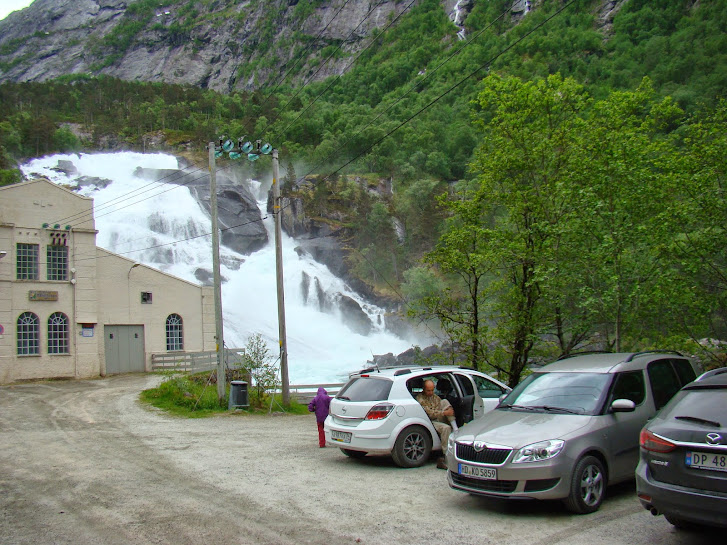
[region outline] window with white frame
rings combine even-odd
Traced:
[[[48,318],[48,354],[69,354],[69,336],[68,317],[63,313],[59,312],[55,312]]]
[[[39,253],[39,244],[18,243],[16,247],[16,278],[19,280],[38,280],[39,276],[39,265],[38,261]]]
[[[47,280],[65,281],[68,280],[68,246],[54,245],[47,245]]]
[[[19,316],[16,324],[17,350],[17,355],[38,355],[40,352],[39,348],[40,344],[40,336],[39,319],[33,312],[25,312]]]
[[[167,317],[166,324],[166,345],[168,351],[176,351],[183,350],[183,322],[181,317],[177,314],[172,314]]]

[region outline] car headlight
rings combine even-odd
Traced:
[[[448,439],[447,448],[447,452],[450,453],[454,451],[455,441],[455,439],[451,434]]]
[[[515,453],[512,463],[524,463],[542,461],[555,457],[561,452],[566,442],[562,440],[548,440],[528,445],[522,448]]]

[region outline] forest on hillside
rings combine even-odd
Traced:
[[[727,338],[727,317],[723,183],[726,116],[722,93],[727,87],[727,1],[630,0],[622,6],[607,37],[598,29],[593,0],[545,1],[514,26],[508,14],[509,1],[476,2],[467,22],[467,39],[461,42],[437,0],[424,0],[357,55],[344,75],[292,88],[284,79],[253,92],[224,95],[195,87],[115,80],[103,77],[67,76],[47,83],[3,83],[0,88],[0,183],[18,182],[17,160],[57,152],[104,149],[142,149],[161,136],[164,149],[196,154],[204,161],[205,145],[222,134],[264,139],[279,148],[288,195],[302,198],[308,211],[324,218],[333,210],[348,234],[351,271],[418,317],[440,326],[460,356],[477,367],[497,370],[515,384],[526,364],[587,347],[627,350],[663,347],[718,353],[700,339]],[[394,195],[375,194],[352,180],[391,180]],[[269,162],[241,163],[251,176],[260,175]],[[342,55],[334,46],[327,54]]]

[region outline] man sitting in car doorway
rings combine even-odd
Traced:
[[[447,448],[447,443],[449,436],[452,431],[452,426],[456,426],[455,422],[455,412],[448,400],[443,400],[434,393],[435,387],[435,383],[431,380],[425,380],[423,384],[423,391],[417,395],[416,400],[420,403],[432,422],[435,429],[440,437],[443,451]],[[447,469],[444,457],[440,457],[437,462],[437,467],[441,469]]]

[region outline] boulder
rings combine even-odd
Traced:
[[[241,254],[248,255],[265,246],[269,241],[256,200],[244,181],[236,179],[219,171],[216,178],[217,194],[218,224],[221,230],[221,244]],[[211,212],[209,180],[209,176],[200,176],[199,171],[188,171],[176,169],[154,169],[138,167],[133,174],[144,179],[187,186],[192,194],[208,212]]]

